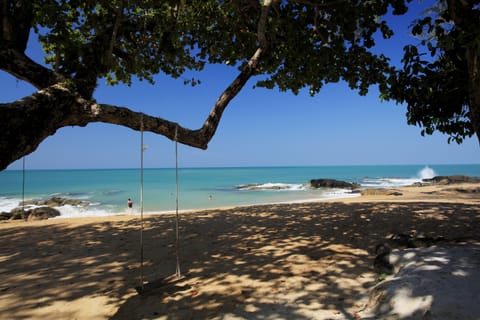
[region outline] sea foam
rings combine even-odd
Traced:
[[[418,174],[419,178],[423,180],[424,179],[431,179],[435,177],[436,175],[435,171],[428,166],[425,166]]]

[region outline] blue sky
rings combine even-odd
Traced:
[[[476,136],[468,139],[461,145],[447,143],[447,136],[437,133],[432,136],[421,137],[420,128],[406,125],[406,107],[389,102],[379,102],[377,88],[372,88],[367,96],[361,97],[344,83],[329,84],[313,98],[305,91],[296,96],[292,94],[252,87],[255,79],[251,79],[241,93],[231,102],[224,115],[216,134],[205,151],[179,145],[179,165],[185,167],[241,166],[371,165],[380,164],[419,164],[423,165],[444,164],[480,163],[480,147]],[[124,106],[134,110],[178,122],[183,126],[195,129],[201,126],[218,97],[237,74],[235,69],[224,65],[211,65],[198,75],[203,83],[196,87],[185,86],[182,79],[175,80],[159,75],[154,86],[144,82],[134,82],[132,87],[121,86],[109,87],[101,83],[94,96],[98,102]],[[31,169],[92,168],[132,168],[140,166],[140,133],[123,127],[93,122],[86,127],[70,127],[61,129],[53,136],[45,140],[36,151],[26,157],[26,168]],[[175,163],[174,155],[175,147],[173,142],[162,136],[145,133],[144,140],[148,148],[144,157],[145,167],[173,167]],[[377,50],[389,56],[396,62],[400,61],[404,41],[416,41],[408,37],[405,27],[420,8],[415,7],[410,16],[389,18],[398,27],[397,34],[389,41],[380,45]],[[34,89],[26,83],[17,80],[4,72],[0,72],[0,84],[2,88],[0,102],[8,102],[32,93]],[[38,44],[33,43],[29,49],[35,60],[42,61]],[[22,168],[21,160],[10,165],[9,170]],[[424,1],[423,6],[433,1]]]

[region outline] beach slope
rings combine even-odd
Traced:
[[[152,289],[140,295],[135,288],[140,285],[140,221],[138,216],[124,216],[20,222],[1,222],[0,229],[0,319],[347,319],[362,318],[372,291],[379,278],[373,267],[375,246],[393,234],[424,235],[446,239],[452,242],[480,242],[480,184],[461,184],[456,185],[400,188],[397,192],[318,202],[243,207],[181,213],[179,256],[181,271],[184,278],[172,284]],[[174,215],[149,215],[144,219],[143,244],[143,278],[151,283],[174,273],[176,265],[175,220]],[[442,299],[432,294],[432,299]]]

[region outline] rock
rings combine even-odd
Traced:
[[[403,195],[402,193],[397,190],[393,189],[373,188],[366,188],[361,191],[361,195],[365,196],[378,195],[395,196],[399,196]]]
[[[312,188],[330,188],[349,189],[355,189],[359,187],[359,184],[346,182],[333,179],[314,179],[310,180],[309,185]]]
[[[60,216],[60,212],[57,209],[48,207],[39,207],[31,210],[29,210],[29,213],[27,219],[29,221],[42,220],[46,220],[46,219],[55,217]]]
[[[58,197],[51,197],[53,198],[42,200],[35,199],[31,200],[25,201],[25,205],[44,206],[55,207],[67,205],[77,206],[81,206],[88,205],[88,202],[82,200]],[[22,203],[19,204],[22,205]]]
[[[459,193],[465,193],[469,194],[474,193],[480,193],[480,188],[473,188],[469,189],[459,188],[454,188],[453,190]]]
[[[56,209],[45,206],[41,207],[30,209],[23,209],[22,207],[18,207],[14,209],[9,212],[2,212],[0,215],[0,220],[26,220],[28,221],[43,220],[54,217],[60,216],[60,212]]]
[[[398,260],[393,253],[399,249],[426,247],[449,243],[458,243],[463,242],[468,239],[460,239],[460,238],[449,240],[442,236],[433,237],[422,234],[420,234],[413,236],[406,234],[392,234],[383,242],[378,244],[375,248],[376,257],[374,260],[374,269],[379,273],[391,274],[399,270],[397,265],[396,267],[396,261]]]
[[[11,210],[10,215],[10,220],[16,220],[25,219],[28,215],[28,210],[25,210],[24,212],[23,208],[19,207],[15,208],[16,209]]]
[[[11,219],[12,214],[9,212],[0,212],[0,221],[3,220],[7,220]]]
[[[361,311],[361,317],[371,319],[435,319],[439,320],[462,319],[477,319],[480,312],[479,296],[480,288],[480,244],[471,244],[462,246],[455,246],[446,248],[436,247],[409,249],[392,251],[390,261],[394,264],[395,270],[400,270],[395,275],[376,285],[371,291],[369,301],[365,309]]]
[[[235,189],[240,190],[245,190],[249,191],[254,190],[287,190],[291,188],[289,185],[285,184],[277,184],[271,183],[273,184],[247,184],[239,185],[235,186]]]
[[[441,185],[445,185],[457,183],[480,183],[480,178],[478,177],[473,177],[461,175],[454,175],[450,176],[435,176],[434,178],[428,179],[424,179],[421,181],[426,182],[433,184]]]

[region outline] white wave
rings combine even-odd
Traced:
[[[286,191],[294,191],[305,190],[305,186],[302,184],[298,184],[278,183],[266,183],[262,184],[252,184],[238,185],[234,187],[238,190],[257,191],[265,190]]]
[[[0,197],[0,212],[9,212],[19,206],[21,202],[21,199],[15,198]]]
[[[416,177],[406,178],[365,178],[359,183],[363,186],[368,187],[378,187],[382,188],[391,187],[396,187],[409,186],[423,181],[423,179],[430,179],[436,176],[436,172],[426,165],[423,169],[418,172]]]
[[[381,188],[396,187],[408,186],[421,181],[421,179],[417,178],[376,178],[378,179],[372,178],[366,178],[360,182],[361,186],[368,187],[377,187]]]
[[[63,205],[65,206],[53,207],[60,212],[60,216],[55,218],[73,218],[92,217],[111,216],[123,214],[127,214],[127,212],[121,213],[112,211],[107,208],[103,208],[98,206],[81,206]]]
[[[125,214],[129,214],[131,212],[119,212],[113,207],[103,206],[99,203],[91,203],[86,206],[76,206],[70,205],[58,206],[52,207],[60,212],[60,216],[55,218],[72,218],[91,217],[108,216]],[[0,212],[11,212],[12,210],[21,206],[21,202],[22,200],[18,198],[0,197]],[[43,207],[41,204],[40,206],[34,205],[28,205],[24,208],[31,210],[39,207]]]
[[[334,190],[325,192],[324,195],[327,199],[335,199],[346,198],[357,197],[361,195],[361,194],[357,192],[353,192],[349,189],[336,189]]]
[[[431,179],[435,177],[436,176],[436,172],[428,166],[425,166],[418,174],[419,178],[423,180],[424,179]]]

